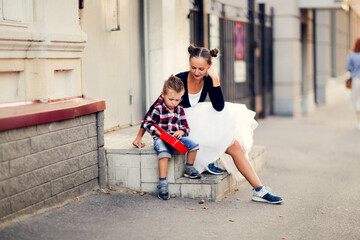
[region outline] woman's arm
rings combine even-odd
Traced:
[[[218,76],[214,70],[212,66],[208,69],[208,74],[209,76],[212,80],[212,86],[209,86],[209,95],[213,108],[218,111],[222,111],[225,105],[224,99],[221,88],[220,83],[219,77]]]
[[[220,81],[218,76],[213,67],[212,65],[208,70],[207,72],[209,77],[210,76],[212,80],[213,86],[213,87],[217,87],[220,86]]]

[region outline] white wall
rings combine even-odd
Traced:
[[[177,0],[152,0],[150,5],[148,3],[148,30],[149,38],[148,47],[150,75],[150,102],[152,103],[159,96],[162,89],[163,83],[171,74],[189,70],[187,46],[188,47],[190,38],[189,33],[189,20],[186,18],[189,10],[187,1]]]
[[[313,40],[314,42],[313,27],[313,14],[312,10],[302,10],[302,24],[305,28],[302,33],[302,74],[302,113],[307,114],[313,112],[315,109],[314,82],[314,47]]]
[[[163,83],[170,75],[189,70],[187,50],[189,39],[188,1],[179,0],[147,0],[146,14],[140,12],[141,0],[120,0],[120,31],[112,32],[108,30],[116,26],[116,20],[111,17],[116,9],[116,0],[106,0],[102,1],[85,1],[84,9],[80,11],[82,29],[89,35],[82,62],[83,70],[83,91],[85,95],[100,98],[106,100],[105,122],[105,130],[118,126],[123,127],[140,123],[146,110],[145,103],[146,98],[144,89],[146,85],[142,74],[148,69],[149,93],[149,104],[153,103],[160,94]],[[146,17],[145,21],[147,32],[145,46],[141,46],[141,30],[140,26],[144,24],[141,20],[140,14]],[[144,69],[142,62],[146,56],[142,56],[141,47],[147,48],[148,65]],[[133,92],[133,104],[130,104],[129,90]]]
[[[78,0],[65,0],[61,1],[53,0],[0,0],[2,10],[0,16],[0,93],[2,96],[0,103],[5,103],[21,101],[42,100],[62,98],[78,96],[82,95],[81,86],[81,77],[80,73],[81,69],[80,60],[83,49],[86,43],[86,35],[81,30],[78,23]]]
[[[317,77],[316,75],[317,85],[317,103],[326,103],[326,85],[331,75],[330,67],[331,65],[330,61],[331,61],[330,37],[331,31],[331,18],[329,10],[325,10],[318,9],[316,12],[316,33],[317,31],[316,38],[316,71]]]
[[[335,47],[330,50],[335,51],[335,63],[332,67],[335,73],[334,77],[340,76],[346,72],[346,67],[347,55],[351,46],[349,40],[349,12],[346,12],[340,9],[336,9],[338,10],[333,10],[335,14],[333,16],[335,21],[335,25],[331,26],[335,36],[331,41],[335,41]]]
[[[301,114],[301,54],[300,31],[300,12],[296,1],[282,0],[275,0],[270,2],[275,7],[274,26],[274,107],[274,114],[279,115],[296,116]]]
[[[120,31],[111,31],[111,29],[117,27],[116,10],[116,0],[106,0],[102,1],[84,1],[84,10],[81,10],[81,27],[88,35],[88,42],[83,54],[82,65],[83,91],[85,95],[106,100],[105,121],[105,130],[117,126],[123,127],[141,121],[142,109],[141,83],[140,46],[140,15],[139,1],[129,0],[123,0],[119,1]],[[133,105],[130,104],[130,97],[129,92],[133,90]]]

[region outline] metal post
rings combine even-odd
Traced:
[[[266,48],[265,41],[266,41],[265,36],[265,32],[266,28],[265,23],[266,25],[265,18],[265,5],[266,4],[263,3],[259,4],[260,18],[259,18],[261,26],[261,62],[260,71],[261,81],[260,81],[262,85],[261,88],[262,106],[262,110],[260,113],[260,118],[265,118],[266,116],[266,109],[267,111],[266,102],[266,95],[267,85],[265,79],[266,78],[265,67],[266,62],[265,59],[265,46]]]
[[[273,115],[274,113],[273,105],[274,100],[273,85],[274,73],[273,75],[274,63],[273,55],[274,57],[273,50],[273,44],[274,40],[273,36],[274,28],[274,7],[271,7],[271,35],[270,39],[271,43],[270,55],[269,59],[270,59],[269,67],[270,67],[269,75],[270,79],[269,80],[271,99],[271,103],[270,114]]]
[[[316,54],[317,50],[316,43],[317,45],[316,38],[316,10],[314,9],[312,10],[313,14],[313,55],[314,61],[313,65],[314,73],[313,71],[314,77],[314,100],[316,104],[318,103],[317,94],[317,52]]]
[[[249,12],[248,17],[249,15],[249,38],[248,38],[250,43],[249,60],[249,80],[250,104],[250,108],[255,111],[256,102],[255,101],[255,49],[255,43],[254,39],[255,25],[255,0],[248,0],[248,4]]]
[[[120,19],[119,21],[120,16],[118,15],[120,15],[119,8],[119,0],[116,1],[116,5],[117,21],[117,26],[116,28],[112,28],[111,31],[120,31]]]

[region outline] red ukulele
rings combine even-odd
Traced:
[[[185,155],[188,150],[188,148],[182,143],[179,140],[172,136],[164,130],[155,124],[153,124],[161,133],[160,137],[162,140],[166,142],[177,150],[182,154]]]

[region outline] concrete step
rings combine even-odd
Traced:
[[[138,191],[155,192],[158,181],[158,165],[157,154],[153,147],[151,137],[145,133],[144,140],[147,146],[141,149],[133,147],[131,143],[135,137],[138,129],[133,127],[106,134],[105,135],[105,144],[108,167],[108,175],[109,185],[113,188],[127,188]],[[222,175],[215,175],[203,173],[201,179],[190,179],[183,177],[185,158],[180,153],[176,152],[169,162],[167,179],[169,184],[169,190],[170,194],[176,194],[177,196],[196,199],[203,199],[215,201],[221,200],[227,195],[239,187],[245,180],[243,177],[241,181],[236,181],[233,176],[226,173]],[[265,156],[266,152],[266,146],[254,146],[249,155],[249,160],[258,174],[265,167],[266,161]]]

